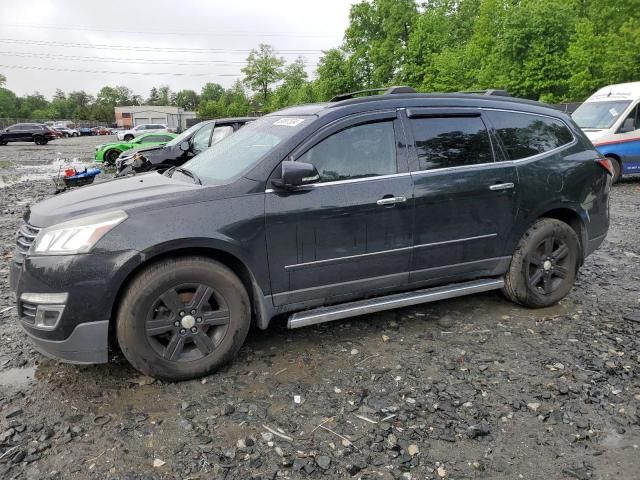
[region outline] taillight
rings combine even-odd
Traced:
[[[597,160],[597,163],[605,169],[609,175],[613,176],[614,174],[614,168],[611,160],[607,158],[601,158]]]

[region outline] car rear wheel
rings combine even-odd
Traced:
[[[243,344],[249,329],[251,314],[249,298],[241,281],[230,269],[216,261],[203,257],[188,257],[164,260],[146,269],[129,285],[118,314],[117,323],[117,339],[124,355],[135,368],[146,375],[165,380],[174,381],[186,380],[209,374],[233,358]]]
[[[115,149],[112,149],[107,151],[104,155],[104,159],[105,163],[110,165],[114,165],[117,159],[121,152],[120,151]]]
[[[545,307],[556,304],[569,293],[575,280],[579,264],[580,254],[580,243],[577,235],[571,226],[559,220],[547,218],[542,218],[529,228],[520,241],[512,258],[510,266],[505,276],[505,284],[502,292],[511,300],[521,305],[533,308]]]
[[[5,146],[3,145],[7,145],[8,142],[5,139],[1,139],[0,137],[0,145]]]
[[[38,135],[34,137],[34,140],[35,144],[40,145],[44,145],[47,143],[44,137]]]
[[[71,135],[74,137],[78,137],[79,135],[80,134],[75,132]]]

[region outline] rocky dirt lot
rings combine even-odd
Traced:
[[[105,366],[77,367],[48,360],[34,351],[18,326],[7,279],[14,234],[26,206],[53,193],[53,185],[42,179],[58,169],[59,158],[90,160],[94,145],[106,139],[64,139],[42,148],[25,144],[0,147],[0,257],[0,479],[260,479],[289,478],[430,479],[638,479],[640,473],[640,180],[628,180],[614,187],[611,203],[612,223],[608,240],[586,263],[570,296],[554,308],[532,311],[515,306],[495,292],[292,331],[277,325],[267,332],[253,331],[235,363],[206,379],[176,384],[155,382],[136,373],[123,359]]]

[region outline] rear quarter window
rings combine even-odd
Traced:
[[[504,148],[505,152],[510,160],[517,160],[547,152],[568,144],[572,142],[574,137],[564,122],[555,118],[524,113],[496,111],[488,111],[487,114]]]

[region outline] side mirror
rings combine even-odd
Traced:
[[[282,172],[281,179],[275,179],[271,181],[276,187],[291,190],[318,182],[320,177],[314,165],[309,163],[289,161],[283,161],[281,165]]]
[[[623,123],[618,132],[621,133],[627,133],[636,130],[635,126],[635,122],[634,118],[627,118]]]
[[[190,150],[190,145],[188,141],[184,141],[179,144],[179,147],[181,151],[186,152]]]

